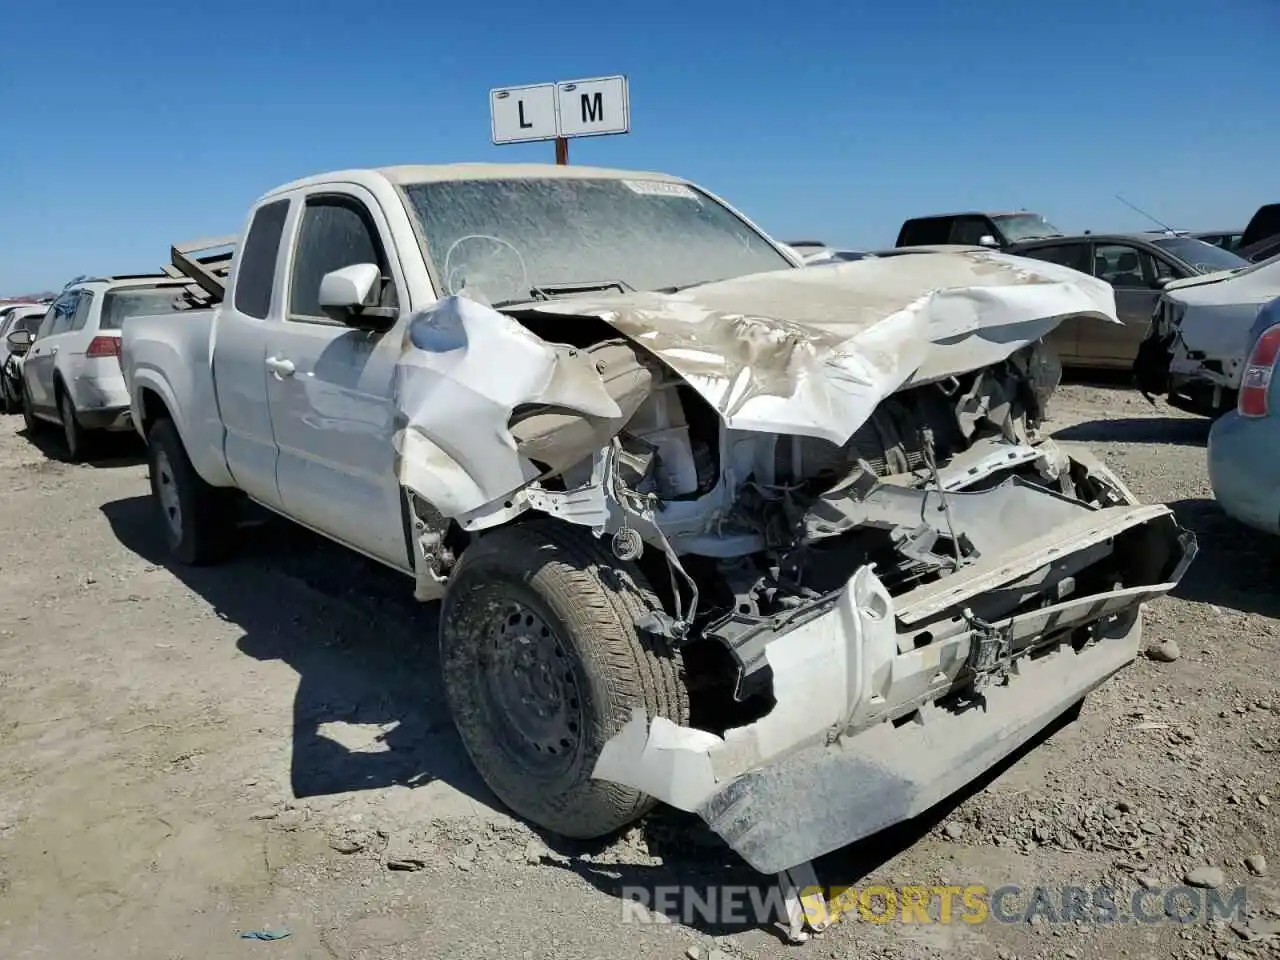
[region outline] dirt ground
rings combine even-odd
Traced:
[[[435,659],[434,608],[414,605],[408,581],[278,520],[255,527],[230,565],[191,572],[167,566],[149,502],[145,465],[128,443],[87,466],[60,463],[56,439],[27,440],[18,417],[0,419],[0,958],[41,958],[659,958],[1242,958],[1280,955],[1280,719],[1277,543],[1226,520],[1213,504],[1204,466],[1208,422],[1150,404],[1126,388],[1068,384],[1053,401],[1057,435],[1091,444],[1145,500],[1168,502],[1200,538],[1201,552],[1176,595],[1148,608],[1147,641],[1175,641],[1181,654],[1169,663],[1144,657],[1086,701],[1082,714],[966,794],[917,822],[831,855],[815,865],[823,884],[1043,886],[1056,901],[1063,885],[1114,887],[1122,905],[1140,885],[1155,888],[1154,905],[1192,869],[1219,867],[1223,893],[1243,885],[1247,903],[1231,920],[1145,923],[1029,922],[874,923],[851,915],[806,945],[789,946],[767,925],[677,916],[641,923],[624,902],[624,888],[682,883],[702,888],[763,882],[694,821],[664,811],[610,843],[566,846],[536,835],[502,811],[470,769],[443,706]],[[241,938],[262,929],[291,932],[272,943]]]

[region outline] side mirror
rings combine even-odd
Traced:
[[[331,318],[354,328],[370,330],[385,330],[394,323],[396,311],[388,308],[383,308],[369,302],[375,297],[381,275],[378,265],[370,263],[362,263],[348,266],[325,274],[321,280],[318,299],[319,306]]]
[[[24,329],[18,329],[10,332],[6,337],[6,341],[12,352],[16,354],[25,354],[28,350],[34,341],[34,335],[30,330]]]
[[[1161,291],[1166,289],[1173,278],[1167,277],[1153,279],[1151,285],[1154,290]]]
[[[988,234],[986,235],[982,235],[978,240],[978,245],[986,247],[998,247],[998,242],[994,236]]]

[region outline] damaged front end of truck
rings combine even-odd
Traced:
[[[842,264],[722,281],[675,294],[587,295],[493,309],[462,297],[449,298],[411,323],[398,376],[399,468],[415,512],[421,599],[441,596],[465,537],[544,515],[604,537],[615,557],[643,568],[663,602],[639,616],[639,627],[680,655],[691,708],[684,723],[638,710],[623,718],[594,760],[593,775],[697,814],[754,868],[777,874],[921,812],[998,762],[1134,659],[1141,634],[1141,604],[1173,590],[1195,553],[1195,542],[1164,505],[1144,505],[1086,449],[1047,439],[1040,431],[1059,368],[1041,338],[1069,315],[1117,323],[1110,288],[1072,270],[978,251]]]

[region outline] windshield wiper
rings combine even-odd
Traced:
[[[584,281],[540,284],[530,287],[530,295],[533,299],[544,301],[553,299],[559,296],[605,291],[615,289],[621,293],[634,292],[634,288],[622,280],[603,280],[601,281]]]
[[[703,280],[681,285],[676,285],[658,288],[655,288],[652,292],[667,294],[672,294],[695,287],[714,282],[713,280]]]

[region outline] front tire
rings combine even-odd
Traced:
[[[635,627],[636,617],[660,605],[637,566],[619,561],[585,530],[554,521],[538,521],[493,531],[469,547],[451,577],[440,620],[441,665],[450,710],[467,752],[487,785],[513,812],[559,835],[584,839],[610,834],[643,815],[656,801],[637,790],[590,777],[602,748],[631,719],[633,709],[683,725],[688,723],[688,699],[679,652]]]
[[[158,420],[147,433],[151,489],[161,520],[170,552],[180,563],[188,565],[208,565],[226,558],[232,549],[235,518],[228,492],[210,485],[194,470],[174,423],[167,418]]]

